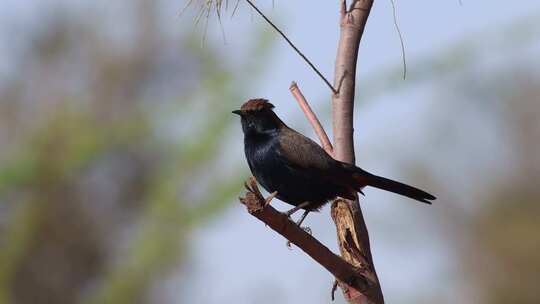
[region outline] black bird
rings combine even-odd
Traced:
[[[436,198],[429,193],[408,185],[382,177],[371,174],[353,165],[335,160],[328,154],[315,142],[287,126],[273,111],[274,106],[265,99],[253,99],[244,103],[240,109],[232,112],[241,116],[241,123],[244,135],[245,154],[252,173],[260,184],[271,193],[277,191],[277,198],[296,207],[287,212],[288,217],[299,209],[306,210],[298,222],[299,226],[309,212],[316,211],[327,202],[339,196],[348,199],[356,199],[356,193],[366,186],[370,186],[392,192],[429,204]]]

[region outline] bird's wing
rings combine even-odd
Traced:
[[[329,155],[316,142],[291,129],[287,128],[282,130],[279,139],[279,153],[291,167],[303,169],[310,174],[320,174],[320,176],[330,175],[336,168],[336,161]]]
[[[282,133],[279,137],[279,146],[278,153],[285,159],[284,163],[296,171],[305,174],[305,178],[318,179],[343,188],[343,192],[338,195],[350,199],[355,199],[356,194],[360,189],[356,187],[352,172],[349,168],[351,165],[340,162],[334,159],[320,146],[312,140],[293,130],[288,129],[282,129]]]

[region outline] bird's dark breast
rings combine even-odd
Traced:
[[[279,151],[279,143],[276,136],[267,138],[245,138],[245,149],[246,156],[251,171],[261,185],[269,192],[278,191],[277,198],[285,202],[295,206],[307,201],[312,204],[306,209],[315,210],[319,208],[338,194],[344,190],[328,182],[328,179],[322,179],[316,176],[308,175],[304,172],[295,168],[288,163],[286,159]]]

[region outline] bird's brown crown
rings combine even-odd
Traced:
[[[246,102],[241,106],[240,110],[244,112],[248,112],[261,111],[267,109],[273,109],[275,105],[271,104],[267,99],[258,98],[260,99],[251,99]]]

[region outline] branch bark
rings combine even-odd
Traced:
[[[353,132],[354,132],[353,117],[355,90],[355,83],[358,51],[362,35],[374,0],[353,0],[351,6],[347,9],[345,0],[340,0],[340,35],[335,64],[334,87],[338,87],[338,93],[332,95],[332,112],[334,143],[334,157],[338,160],[350,163],[355,163]],[[350,201],[339,198],[333,202],[331,213],[336,227],[341,256],[347,261],[353,265],[364,270],[370,284],[368,292],[362,291],[340,282],[340,286],[346,299],[351,303],[385,303],[373,262],[371,253],[368,233],[358,200]]]
[[[323,148],[327,153],[333,157],[333,153],[334,154],[332,145],[325,131],[320,122],[302,93],[296,82],[292,82],[292,83],[289,89],[297,101],[303,112],[315,131],[320,141]]]
[[[269,203],[273,195],[266,199],[262,195],[259,190],[255,178],[251,177],[246,183],[247,192],[245,197],[240,197],[241,203],[245,205],[249,213],[263,222],[275,231],[297,246],[330,272],[343,284],[350,286],[356,290],[360,290],[365,293],[369,293],[371,288],[370,278],[366,277],[363,272],[363,269],[355,267],[331,251],[310,234],[288,218],[285,214],[278,211],[272,207]]]

